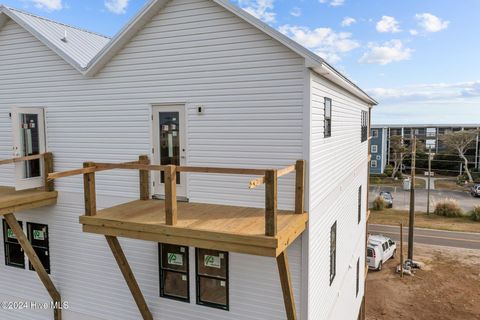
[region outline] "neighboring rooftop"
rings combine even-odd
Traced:
[[[478,124],[411,124],[405,123],[407,124],[372,124],[372,128],[425,128],[444,127],[448,128],[451,127],[472,128],[480,128],[480,123]]]

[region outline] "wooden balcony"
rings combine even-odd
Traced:
[[[54,185],[53,181],[47,179],[48,175],[53,172],[53,156],[50,152],[42,154],[4,160],[0,160],[0,165],[10,164],[39,159],[43,160],[43,167],[44,187],[18,191],[12,187],[0,186],[0,214],[8,224],[36,272],[49,294],[55,304],[54,315],[54,320],[61,320],[62,316],[61,309],[61,298],[60,294],[53,283],[31,244],[17,220],[14,214],[25,210],[54,205],[57,203],[58,194],[54,189]]]
[[[116,237],[122,237],[208,249],[264,256],[276,258],[281,280],[287,315],[289,320],[296,319],[296,314],[291,285],[286,249],[305,231],[309,216],[304,210],[305,161],[299,160],[293,165],[280,169],[257,169],[215,168],[151,165],[147,156],[141,156],[138,161],[119,164],[86,162],[82,168],[64,172],[50,174],[48,179],[56,179],[80,174],[84,175],[85,215],[79,218],[85,232],[104,235],[114,255],[144,319],[153,319],[150,313],[119,243]],[[253,189],[265,183],[265,209],[258,208],[183,202],[177,202],[176,189],[176,172],[204,174],[248,175],[256,178],[244,187]],[[112,207],[96,211],[95,173],[114,169],[125,170],[139,170],[140,199]],[[295,173],[295,210],[277,210],[277,187],[278,179],[290,173]],[[149,193],[149,171],[163,171],[165,178],[165,200],[152,200]]]

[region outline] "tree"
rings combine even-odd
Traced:
[[[408,153],[408,149],[404,143],[403,137],[399,136],[391,136],[390,140],[391,161],[393,162],[393,169],[392,173],[391,178],[395,178],[395,177],[397,173],[400,169],[404,159],[406,151]]]
[[[446,148],[451,151],[458,153],[458,156],[464,161],[465,171],[468,177],[470,183],[473,183],[473,179],[470,171],[468,166],[469,162],[468,158],[466,157],[466,153],[471,145],[477,138],[480,132],[479,130],[461,130],[463,131],[450,132],[443,134],[439,138],[443,143]]]

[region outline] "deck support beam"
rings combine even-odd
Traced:
[[[277,192],[278,184],[278,174],[277,170],[267,170],[265,176],[266,187],[265,188],[265,235],[275,237],[277,234],[277,216],[278,212],[277,207],[277,198],[278,190]]]
[[[283,251],[276,259],[279,272],[281,285],[283,294],[284,302],[287,318],[289,320],[297,320],[296,306],[294,300],[293,289],[291,281],[291,278],[288,261],[287,252]]]
[[[153,320],[153,317],[150,311],[143,295],[133,273],[119,242],[117,237],[111,236],[105,236],[105,237],[111,250],[114,257],[119,267],[130,290],[133,297],[144,320]]]
[[[4,215],[6,221],[16,236],[18,241],[28,258],[30,262],[34,268],[41,281],[44,285],[53,301],[55,303],[54,314],[54,320],[62,320],[61,305],[61,298],[60,294],[55,287],[53,283],[39,258],[36,253],[31,244],[28,240],[21,227],[15,217],[13,213],[8,214]]]

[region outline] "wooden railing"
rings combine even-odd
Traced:
[[[148,156],[140,156],[138,161],[117,164],[111,163],[85,162],[82,168],[68,171],[48,174],[48,179],[50,180],[82,174],[84,178],[85,214],[88,216],[96,216],[96,204],[95,173],[108,170],[118,169],[139,170],[139,180],[140,200],[146,200],[150,199],[149,187],[150,171],[163,171],[165,179],[164,181],[165,189],[165,220],[167,225],[171,226],[175,226],[177,221],[176,172],[188,173],[250,175],[261,176],[257,179],[250,181],[249,188],[252,189],[265,184],[265,236],[277,236],[277,194],[278,178],[296,171],[295,192],[295,213],[300,214],[304,214],[304,194],[305,172],[305,160],[299,160],[293,165],[280,169],[251,169],[229,168],[197,167],[166,165],[151,165]]]
[[[43,167],[44,189],[46,191],[54,191],[54,181],[48,178],[49,174],[53,173],[53,154],[50,152],[40,154],[22,157],[11,158],[11,159],[0,160],[0,165],[11,164],[27,161],[35,160],[39,159],[43,159]]]

